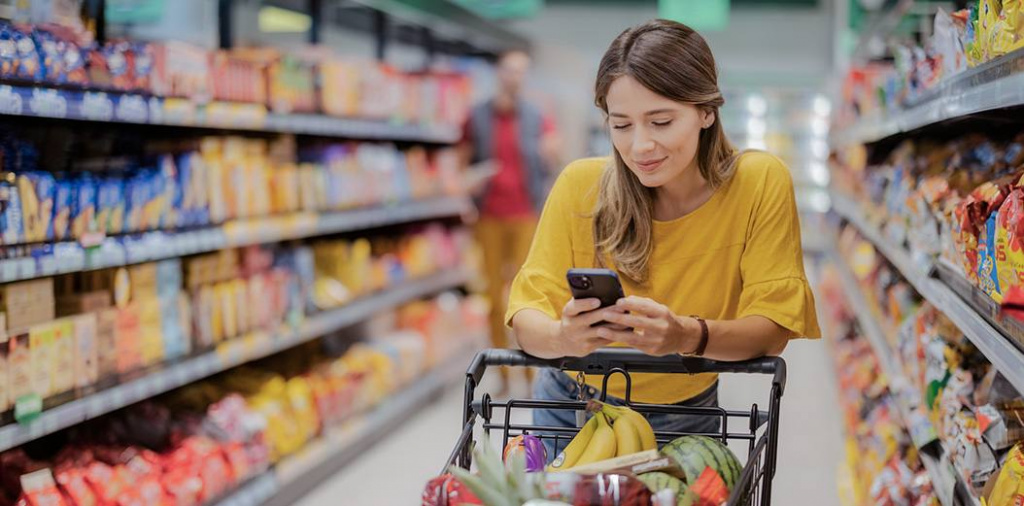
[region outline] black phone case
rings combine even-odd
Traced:
[[[611,306],[625,296],[618,277],[614,272],[606,269],[570,269],[567,273],[567,280],[574,299],[598,298],[601,302],[601,307]],[[574,280],[580,280],[584,278],[590,279],[590,288],[581,288]]]

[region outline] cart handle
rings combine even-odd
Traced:
[[[583,357],[569,357],[553,359],[543,359],[532,356],[519,350],[501,349],[488,349],[477,353],[467,371],[467,377],[473,380],[473,385],[478,385],[487,367],[492,366],[522,366],[551,367],[566,371],[581,371],[587,374],[605,375],[618,368],[633,372],[671,373],[684,374],[713,373],[740,373],[773,375],[773,385],[778,386],[780,397],[784,390],[787,376],[786,362],[780,357],[764,357],[735,362],[727,362],[676,354],[659,357],[651,356],[634,349],[604,348]]]

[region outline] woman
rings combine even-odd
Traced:
[[[799,223],[791,178],[783,162],[763,152],[737,153],[726,138],[717,112],[724,102],[718,87],[714,57],[702,37],[683,24],[658,19],[622,32],[612,43],[601,61],[596,82],[596,103],[606,114],[614,151],[611,159],[583,159],[564,169],[547,200],[528,258],[513,283],[506,319],[524,351],[539,357],[584,356],[603,346],[630,346],[651,355],[688,354],[729,361],[780,354],[792,337],[820,338],[813,297],[804,273]],[[634,374],[631,398],[637,402],[707,406],[717,406],[717,375]],[[627,296],[614,306],[598,310],[598,300],[572,300],[565,277],[568,268],[607,267],[617,270]],[[545,369],[533,386],[538,399],[576,399],[580,392],[573,375]],[[718,418],[652,414],[649,418],[656,431],[717,432]],[[537,425],[571,427],[578,423],[569,411],[537,410],[533,416]],[[608,395],[619,404],[624,394],[624,381],[618,374],[609,380]],[[596,396],[602,377],[587,378],[586,396]],[[590,325],[604,321],[615,327]]]

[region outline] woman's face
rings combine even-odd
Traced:
[[[606,99],[611,140],[616,150],[629,168],[645,187],[657,188],[675,179],[695,164],[701,130],[713,123],[713,113],[702,110],[696,106],[677,102],[649,90],[632,77],[627,75],[618,78],[610,85]]]

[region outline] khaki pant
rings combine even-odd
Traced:
[[[484,268],[488,289],[488,295],[491,304],[490,321],[492,345],[497,348],[509,348],[507,329],[504,323],[509,285],[527,256],[536,227],[536,219],[532,217],[507,219],[481,217],[476,228],[477,239],[482,247]]]

